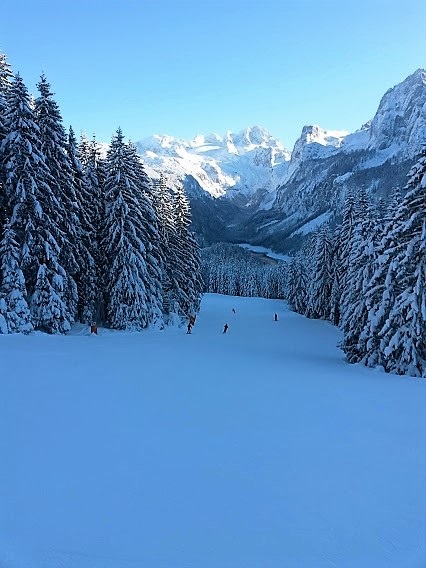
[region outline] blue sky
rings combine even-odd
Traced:
[[[19,71],[33,93],[40,73],[44,71],[54,90],[66,125],[72,124],[77,132],[96,133],[98,139],[108,141],[118,125],[133,141],[155,133],[165,133],[189,139],[199,133],[234,131],[255,124],[265,127],[291,149],[303,126],[315,123],[325,128],[354,131],[373,116],[384,92],[420,67],[426,67],[425,0],[261,0],[197,0],[2,0],[0,49],[6,53],[14,71]]]

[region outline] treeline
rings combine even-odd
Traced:
[[[284,262],[272,265],[266,264],[265,260],[239,246],[226,243],[218,243],[202,250],[202,270],[204,285],[204,291],[214,293],[238,296],[273,298],[284,298],[286,286],[286,270]]]
[[[403,196],[397,190],[387,207],[382,203],[373,207],[365,191],[361,190],[356,196],[352,192],[347,196],[341,222],[333,233],[328,224],[322,226],[308,247],[291,261],[288,277],[288,301],[293,309],[312,318],[326,319],[340,326],[344,336],[341,345],[349,362],[361,362],[368,366],[381,366],[388,372],[426,377],[426,148],[417,162],[408,174],[408,180]]]
[[[0,333],[28,333],[34,329],[52,333],[66,333],[73,322],[98,323],[117,329],[138,330],[198,311],[202,289],[200,250],[190,230],[191,219],[189,202],[182,188],[171,193],[163,178],[153,183],[147,176],[133,144],[126,142],[120,128],[114,135],[105,160],[101,156],[95,139],[89,141],[83,136],[78,144],[72,128],[65,132],[59,108],[46,78],[42,76],[38,85],[39,96],[33,100],[19,74],[14,76],[4,54],[0,56]]]

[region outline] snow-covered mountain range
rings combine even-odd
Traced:
[[[213,133],[206,135],[198,135],[192,140],[188,141],[166,135],[155,135],[144,139],[136,143],[137,148],[145,163],[155,170],[162,171],[169,180],[173,184],[189,175],[198,183],[203,190],[215,198],[226,196],[232,199],[239,198],[246,202],[259,190],[272,193],[271,203],[275,197],[273,191],[279,184],[287,171],[290,153],[284,146],[265,129],[255,126],[236,133],[228,132],[223,135]]]
[[[170,185],[183,182],[192,201],[195,228],[204,238],[205,242],[225,239],[275,247],[283,251],[298,246],[300,237],[328,218],[333,210],[339,210],[348,189],[364,186],[373,194],[373,198],[387,197],[395,186],[404,187],[406,175],[421,147],[426,141],[426,70],[420,69],[384,94],[374,118],[353,133],[342,131],[328,131],[316,125],[305,126],[291,153],[264,128],[254,126],[237,133],[199,135],[188,141],[165,135],[156,135],[137,142],[137,148],[148,169],[165,173]]]

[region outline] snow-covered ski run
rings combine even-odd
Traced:
[[[50,336],[41,334],[0,336],[0,567],[10,568],[420,568],[426,565],[426,381],[347,364],[337,346],[341,333],[327,322],[309,320],[287,310],[283,301],[206,295],[191,334],[186,335],[186,327],[136,333],[101,331],[98,336],[88,336],[85,329],[76,327],[69,336]]]

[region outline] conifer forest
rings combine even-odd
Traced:
[[[73,322],[104,325],[113,329],[141,330],[150,326],[159,326],[197,312],[199,308],[202,288],[200,250],[190,228],[191,216],[189,201],[182,188],[172,192],[163,179],[149,180],[132,142],[126,141],[120,127],[113,136],[106,157],[102,156],[95,138],[88,140],[83,133],[78,141],[72,127],[66,130],[49,82],[43,74],[37,85],[38,97],[32,98],[21,76],[13,73],[5,55],[0,54],[0,333],[27,333],[38,330],[52,334],[65,334]]]

